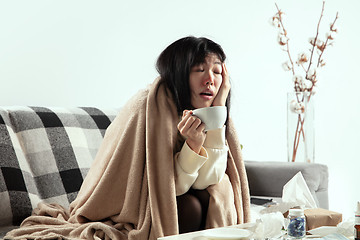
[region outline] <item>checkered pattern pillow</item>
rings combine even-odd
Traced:
[[[25,157],[22,152],[20,145],[13,131],[10,127],[10,123],[7,121],[6,112],[0,109],[0,177],[0,226],[10,225],[12,223],[18,225],[22,219],[31,214],[32,208],[29,194],[26,188],[25,182],[28,182],[28,186],[34,185],[32,180],[31,175],[26,167],[25,161]],[[23,173],[21,169],[25,169]]]
[[[11,107],[1,111],[0,122],[0,226],[8,224],[18,225],[24,218],[30,215],[33,208],[41,201],[58,203],[66,207],[74,200],[97,152],[105,133],[106,129],[118,113],[119,109],[112,109],[102,110],[94,108],[55,108],[33,107]]]

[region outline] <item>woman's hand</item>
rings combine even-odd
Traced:
[[[183,113],[182,119],[178,125],[177,127],[180,133],[185,137],[187,137],[186,142],[191,149],[196,153],[199,154],[206,137],[206,135],[204,131],[205,127],[205,126],[204,122],[203,124],[200,119],[194,116],[192,116],[192,111],[186,110]]]
[[[223,63],[222,66],[222,83],[218,92],[214,100],[212,105],[215,106],[225,106],[226,100],[227,98],[231,87],[228,72],[225,63]]]

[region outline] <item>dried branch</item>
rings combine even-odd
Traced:
[[[281,15],[282,14],[284,13],[282,12],[281,11],[278,7],[276,3],[275,4],[278,11],[279,17],[279,21],[281,25],[281,27],[284,32],[284,36],[288,37],[287,36],[287,32],[284,26]],[[295,75],[294,64],[291,57],[290,53],[289,44],[289,38],[287,38],[286,44],[287,48],[286,53],[287,51],[290,62],[292,66],[292,70],[294,76]]]
[[[335,24],[338,18],[338,13],[337,13],[334,21],[330,25],[330,32],[327,32],[325,42],[319,41],[319,32],[322,19],[324,15],[325,1],[323,1],[320,17],[317,25],[317,29],[315,37],[309,39],[312,46],[309,50],[311,54],[309,59],[306,54],[300,53],[296,64],[304,70],[306,74],[304,78],[295,74],[294,62],[293,62],[290,54],[289,39],[287,36],[287,32],[284,26],[282,15],[285,14],[281,11],[276,3],[277,13],[270,19],[272,24],[281,30],[278,36],[279,43],[282,47],[282,50],[286,51],[290,61],[283,63],[284,70],[292,70],[293,75],[295,92],[308,92],[310,93],[305,100],[306,96],[304,95],[301,100],[296,93],[297,101],[293,101],[297,106],[291,106],[291,111],[298,114],[298,118],[293,147],[293,152],[292,161],[295,161],[296,155],[301,137],[302,136],[304,142],[305,140],[305,132],[304,128],[305,118],[301,115],[305,110],[300,108],[304,102],[304,101],[310,101],[310,99],[315,92],[314,87],[317,82],[317,69],[325,65],[325,64],[322,58],[324,52],[327,46],[331,46],[338,30],[335,26]],[[318,52],[317,67],[312,67],[315,49]],[[309,62],[308,67],[303,64],[308,62]],[[286,44],[286,50],[284,49]]]
[[[307,72],[308,72],[312,64],[312,60],[314,51],[317,41],[319,33],[320,23],[323,16],[324,9],[325,5],[325,1],[323,1],[323,4],[321,13],[319,21],[317,26],[317,30],[316,35],[315,37],[313,46],[311,52],[310,60]]]
[[[319,55],[317,67],[319,67],[321,61],[321,57],[322,57],[324,51],[322,51],[320,55]],[[325,50],[326,46],[327,46],[331,45],[332,47],[332,43],[328,43],[329,37],[326,39],[324,50]],[[336,19],[332,22],[334,23],[330,26],[334,26],[334,25],[336,22],[338,18],[338,11],[335,18]]]

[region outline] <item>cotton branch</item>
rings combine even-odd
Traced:
[[[284,36],[287,37],[287,31],[285,29],[284,24],[283,24],[281,15],[282,13],[280,9],[278,7],[276,3],[275,4],[278,11],[279,17],[279,21],[284,32]],[[287,50],[286,50],[288,54],[290,62],[292,66],[292,70],[294,76],[295,74],[294,65],[292,60],[291,57],[289,49],[289,39],[288,37],[286,43],[287,46]]]
[[[322,19],[325,5],[325,1],[323,1],[323,4],[321,13],[319,21],[317,27],[317,32],[315,37],[313,46],[311,52],[310,61],[307,72],[308,72],[312,64],[312,61],[314,50],[317,45],[316,43],[318,38],[320,25],[321,19]]]
[[[321,58],[326,47],[327,45],[328,47],[328,43],[329,37],[328,37],[325,42],[323,52],[322,50],[320,55],[319,55],[317,67],[319,67],[321,59]],[[331,26],[334,26],[338,18],[338,13],[337,11],[335,19],[332,24]],[[329,45],[332,45],[330,42]]]

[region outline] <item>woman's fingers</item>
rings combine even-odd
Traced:
[[[204,133],[205,125],[198,117],[192,115],[192,111],[187,111],[187,110],[183,112],[183,116],[182,119],[178,125],[178,129],[181,134],[182,135],[187,138],[186,141],[189,147],[194,151],[199,154],[201,148],[205,140],[206,136],[205,131]]]
[[[225,63],[223,63],[222,66],[222,82],[219,90],[213,102],[213,106],[225,106],[226,100],[227,98],[231,87],[228,72]]]
[[[192,115],[192,111],[187,111],[186,109],[187,112],[184,111],[182,120],[180,122],[178,125],[178,129],[183,136],[189,137],[189,135],[195,135],[197,131],[198,132],[203,132],[205,128],[205,124],[201,122],[201,121],[199,118]]]
[[[187,125],[189,130],[192,131],[196,131],[200,124],[202,123],[200,119],[196,117],[193,117],[193,116],[189,118],[186,125]]]
[[[193,116],[189,116],[189,117],[183,119],[186,120],[186,121],[181,130],[180,129],[180,133],[188,137],[191,132],[192,131],[196,130],[196,129],[201,123],[200,119],[197,119],[199,118]]]
[[[228,71],[226,66],[224,62],[222,65],[222,75],[223,79],[222,86],[224,88],[228,91],[229,91],[231,87],[229,77]]]
[[[177,125],[179,131],[183,128],[187,121],[190,116],[191,116],[192,112],[193,111],[185,110],[183,112],[182,120],[179,122],[178,127]]]

